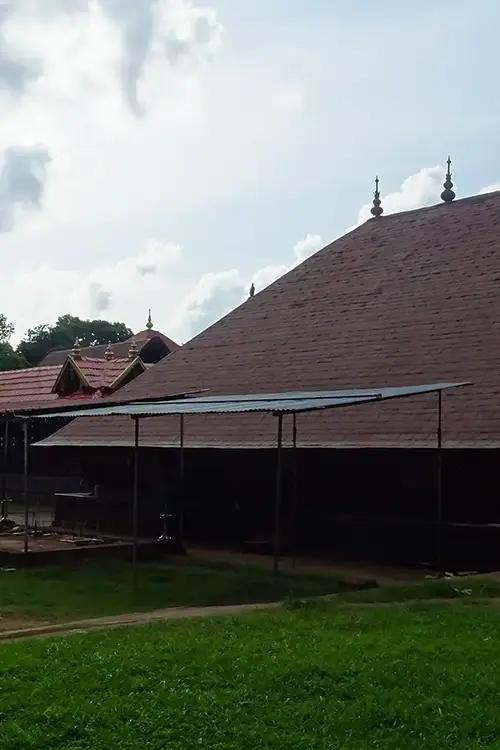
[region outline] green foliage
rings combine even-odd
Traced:
[[[5,315],[0,313],[0,344],[4,344],[8,342],[14,332],[14,325],[8,321]]]
[[[8,343],[0,343],[0,371],[21,369],[29,366],[28,364],[23,356],[14,350],[12,346]]]
[[[0,705],[1,750],[137,750],[185,750],[190,747],[211,750],[437,750],[474,750],[499,748],[500,618],[495,610],[440,605],[428,611],[386,607],[281,611],[190,621],[2,645],[0,663],[1,707]]]
[[[71,349],[77,337],[81,346],[88,346],[100,344],[114,343],[128,339],[133,335],[131,330],[123,323],[117,322],[112,323],[104,320],[84,320],[67,314],[59,317],[55,325],[41,324],[29,330],[18,346],[18,351],[29,363],[34,365],[38,364],[49,351],[65,349]]]
[[[54,567],[35,569],[20,569],[14,572],[0,572],[0,630],[2,613],[19,614],[51,619],[69,619],[118,614],[130,611],[144,611],[172,606],[226,604],[276,600],[289,596],[312,596],[339,591],[339,582],[332,577],[312,575],[281,575],[278,584],[274,584],[272,572],[268,569],[255,566],[244,566],[195,564],[188,561],[174,564],[144,563],[139,566],[137,592],[133,594],[131,565],[125,563],[109,562],[105,566],[92,564],[74,567]]]
[[[15,351],[9,341],[14,331],[14,325],[8,321],[5,315],[0,314],[0,371],[20,369],[27,366],[26,359],[20,354]]]

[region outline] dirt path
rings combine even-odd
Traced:
[[[9,641],[26,638],[58,636],[63,636],[75,633],[83,633],[94,630],[112,629],[154,623],[186,619],[230,615],[261,610],[272,609],[281,606],[280,601],[270,603],[261,603],[199,607],[184,607],[160,609],[148,612],[130,613],[120,615],[74,621],[73,622],[40,624],[34,627],[22,627],[0,632],[0,641]]]
[[[44,623],[34,626],[17,628],[0,632],[0,642],[32,638],[43,638],[86,633],[92,631],[121,628],[188,619],[236,615],[248,612],[276,609],[282,606],[284,602],[260,603],[198,607],[182,607],[161,609],[148,612],[140,612],[60,623]],[[400,601],[376,602],[359,602],[339,601],[336,606],[341,609],[390,608],[417,605],[465,605],[469,604],[488,605],[500,610],[500,598],[493,597],[455,598],[440,598],[432,597],[428,599],[411,599]]]

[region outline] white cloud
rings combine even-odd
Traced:
[[[34,322],[54,322],[60,314],[67,312],[85,318],[98,316],[105,312],[115,319],[130,321],[132,316],[131,304],[135,314],[141,314],[146,320],[146,308],[140,309],[141,299],[156,307],[158,323],[168,322],[168,313],[165,309],[165,296],[167,287],[172,289],[171,302],[176,303],[175,280],[171,276],[181,260],[182,250],[178,244],[151,240],[136,255],[120,259],[114,263],[105,263],[82,273],[71,269],[54,267],[48,263],[41,264],[34,268],[27,268],[14,276],[3,294],[3,302],[7,309],[19,299],[23,300],[22,314],[16,317],[16,335],[18,339]],[[144,325],[140,321],[136,321],[138,326]]]
[[[49,0],[39,4],[28,0],[5,3],[0,17],[0,80],[9,90],[19,93],[30,83],[42,78],[42,89],[48,86],[61,95],[71,96],[71,91],[77,91],[80,96],[84,90],[111,90],[114,79],[121,85],[125,100],[133,114],[141,114],[143,110],[139,89],[151,72],[157,73],[162,64],[177,66],[181,63],[190,70],[210,59],[217,50],[222,36],[222,28],[213,9],[198,7],[189,0]]]
[[[295,244],[292,250],[293,254],[293,261],[289,264],[269,265],[257,270],[252,276],[251,281],[255,284],[256,291],[260,291],[297,265],[305,260],[320,249],[324,244],[321,235],[308,233],[306,236]]]
[[[256,293],[261,291],[322,247],[323,243],[320,235],[308,233],[304,238],[295,244],[292,250],[293,260],[288,264],[279,264],[264,266],[253,273],[250,279],[236,269],[208,273],[202,276],[197,283],[193,286],[180,310],[176,325],[182,332],[182,338],[188,339],[228,313],[248,297],[251,283],[255,284]]]
[[[97,314],[102,313],[109,310],[112,302],[112,295],[111,291],[102,287],[100,283],[96,282],[90,282],[89,287],[90,309],[94,311]]]
[[[46,179],[46,167],[50,159],[47,149],[40,146],[30,147],[9,147],[4,154],[3,164],[0,174],[0,232],[8,232],[12,230],[19,210],[40,207]]]
[[[300,89],[294,88],[285,89],[275,94],[272,101],[273,105],[276,109],[292,112],[299,112],[304,110],[306,102],[304,93]]]
[[[262,267],[252,274],[251,284],[253,282],[257,292],[260,291],[275,281],[285,273],[290,268],[284,264],[279,265],[270,265]]]
[[[137,114],[142,113],[143,109],[140,99],[139,88],[143,78],[153,68],[164,61],[177,67],[184,65],[188,68],[202,64],[213,56],[217,50],[221,39],[222,28],[213,9],[195,6],[188,0],[149,0],[100,0],[103,8],[117,25],[121,40],[119,71],[126,99],[132,111]]]
[[[136,257],[129,260],[120,262],[119,266],[125,267],[125,265],[131,264],[132,270],[136,270],[142,276],[151,275],[155,275],[172,265],[180,259],[182,250],[179,245],[172,243],[162,243],[157,240],[151,239],[146,244],[145,248]]]
[[[432,167],[424,167],[415,174],[411,175],[404,180],[399,190],[386,194],[381,194],[382,206],[385,214],[389,214],[424,207],[438,202],[443,189],[442,184],[444,179],[445,169],[439,165]],[[361,207],[358,217],[358,224],[362,223],[371,217],[370,209],[373,203],[367,203]]]
[[[492,192],[495,192],[500,190],[500,182],[497,182],[484,187],[480,189],[479,194],[484,194]]]
[[[302,262],[320,249],[324,244],[321,235],[308,233],[303,239],[296,243],[293,249],[294,254],[298,262]]]
[[[203,275],[189,292],[180,311],[179,324],[186,332],[187,338],[204,329],[234,308],[241,300],[241,278],[239,272],[235,269],[219,272],[211,272]]]

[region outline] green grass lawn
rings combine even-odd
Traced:
[[[500,581],[490,578],[478,576],[464,578],[458,577],[446,579],[426,580],[420,583],[401,584],[390,586],[373,587],[362,590],[343,592],[338,595],[338,600],[342,602],[377,603],[384,603],[414,600],[439,599],[461,599],[465,601],[483,598],[500,597]]]
[[[195,564],[187,560],[176,563],[141,563],[138,567],[137,589],[133,590],[131,565],[125,563],[108,561],[99,565],[65,566],[34,569],[20,569],[13,572],[0,572],[0,614],[21,615],[44,619],[73,619],[116,614],[133,611],[144,611],[171,606],[224,604],[271,601],[289,596],[314,596],[338,591],[343,585],[330,576],[280,574],[278,586],[274,585],[272,572],[267,568],[223,563]]]
[[[210,750],[366,750],[422,750],[500,748],[500,654],[500,613],[492,606],[467,607],[460,602],[447,605],[421,603],[391,607],[339,607],[323,603],[296,610],[285,609],[230,618],[189,621],[39,641],[0,645],[0,747],[4,750],[190,750],[195,747]]]

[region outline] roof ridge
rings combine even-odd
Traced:
[[[31,367],[23,368],[8,370],[0,370],[0,376],[7,373],[11,375],[24,373],[29,372],[33,372],[41,370],[47,370],[60,369],[62,365],[57,364],[55,365],[39,365]]]
[[[446,203],[442,201],[438,203],[434,203],[430,205],[388,213],[378,217],[371,217],[361,224],[354,227],[352,231],[372,221],[376,218],[378,224],[381,220],[385,222],[393,217],[408,214],[427,211],[440,208],[447,210],[452,206],[466,202],[481,201],[497,195],[500,197],[500,188],[499,190],[467,196],[453,200],[452,203]]]
[[[94,357],[82,356],[79,361],[84,361],[97,362],[101,363],[103,362],[109,364],[115,362],[124,362],[128,360],[128,357],[114,357],[111,359],[107,359],[103,357]]]

